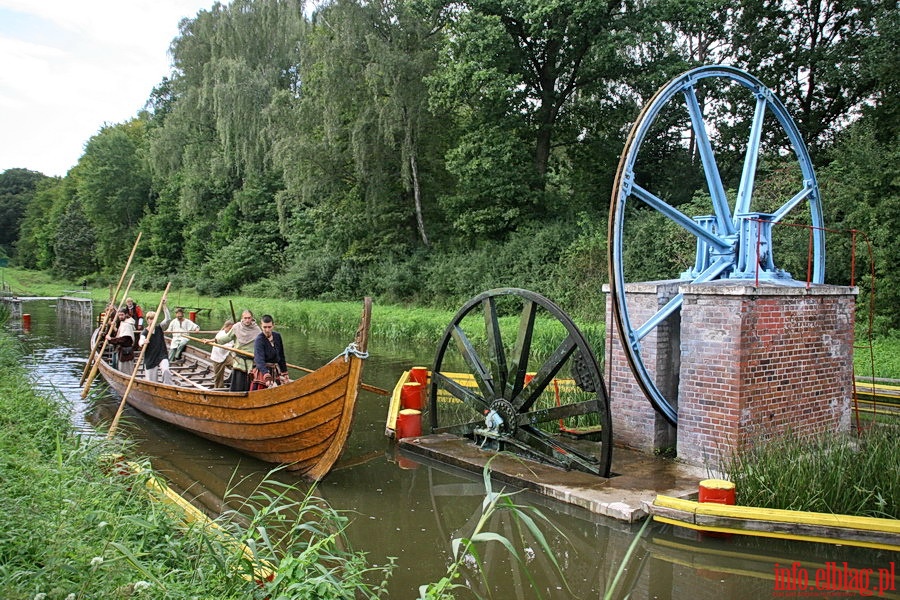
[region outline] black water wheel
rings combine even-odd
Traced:
[[[494,408],[504,420],[500,430],[506,449],[525,452],[535,458],[567,469],[574,468],[604,477],[610,476],[612,433],[608,398],[600,370],[591,347],[576,325],[556,304],[536,293],[518,288],[502,288],[485,292],[469,300],[456,314],[442,336],[433,365],[428,404],[428,415],[432,433],[449,433],[474,438],[475,429],[485,427],[485,412]]]

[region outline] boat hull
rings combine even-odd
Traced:
[[[112,389],[131,406],[146,414],[208,439],[228,446],[267,462],[280,464],[316,481],[326,475],[344,450],[351,428],[362,375],[368,326],[367,310],[364,315],[354,348],[359,351],[344,353],[320,368],[288,384],[251,392],[237,392],[155,383],[138,376],[131,383],[131,376],[115,369],[104,360],[99,361],[99,370]],[[198,353],[197,348],[188,348],[185,352]]]

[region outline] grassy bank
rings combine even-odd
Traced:
[[[354,332],[360,315],[361,302],[290,301],[281,299],[240,296],[217,298],[200,295],[193,291],[170,290],[169,307],[182,306],[192,309],[202,309],[201,316],[217,326],[232,315],[232,306],[237,314],[246,307],[258,315],[268,313],[274,316],[279,327],[305,332],[349,335]],[[383,343],[436,345],[455,313],[451,311],[428,308],[376,304],[374,304],[371,335]],[[900,379],[900,335],[882,336],[873,340],[871,357],[867,348],[868,340],[858,333],[858,347],[854,356],[855,371],[860,376],[875,376],[881,378]],[[81,290],[80,283],[56,280],[45,273],[5,268],[4,279],[15,294],[56,297],[66,290]],[[605,325],[599,321],[577,321],[578,325],[594,349],[598,360],[602,360]],[[535,349],[542,353],[552,351],[555,339],[552,324],[537,324],[535,335]],[[133,290],[129,293],[146,311],[157,308],[162,291]],[[110,289],[88,287],[87,291],[99,309],[108,299]],[[514,318],[502,320],[501,324],[507,328],[514,327]],[[510,332],[504,331],[505,339],[515,339]]]
[[[20,364],[20,352],[13,340],[0,329],[0,507],[0,596],[7,600],[107,598],[199,598],[240,599],[269,597],[372,598],[383,596],[382,589],[362,582],[369,569],[362,554],[351,552],[342,533],[347,520],[313,497],[292,500],[284,491],[261,488],[250,502],[267,507],[254,513],[248,527],[224,520],[225,535],[200,523],[185,526],[180,512],[150,498],[145,483],[152,474],[126,475],[109,459],[125,449],[105,440],[91,440],[76,436],[60,400],[35,394]],[[252,557],[236,551],[234,540],[251,542],[257,557],[282,566],[286,554],[290,562],[274,581],[255,583]],[[388,569],[374,579],[387,578]]]
[[[895,424],[880,424],[864,431],[862,435],[831,435],[810,439],[799,439],[792,435],[784,436],[739,453],[727,460],[723,469],[736,485],[739,505],[874,517],[900,519],[900,480],[897,476],[896,461],[900,453],[900,428]]]

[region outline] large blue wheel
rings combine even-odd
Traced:
[[[676,398],[665,397],[642,356],[641,341],[667,320],[680,313],[682,294],[676,294],[654,315],[640,323],[629,314],[628,295],[629,278],[624,265],[633,252],[647,252],[647,248],[630,249],[626,222],[636,215],[655,211],[666,222],[674,223],[696,243],[694,262],[685,271],[671,274],[671,279],[695,284],[728,278],[745,280],[752,285],[759,281],[784,285],[798,285],[789,274],[775,267],[772,258],[772,225],[790,221],[811,225],[809,283],[824,282],[825,248],[821,201],[810,157],[797,127],[782,103],[758,80],[740,69],[716,65],[697,68],[682,74],[663,86],[643,109],[630,131],[619,164],[612,195],[609,223],[609,273],[613,315],[629,365],[642,390],[654,408],[672,425],[677,425]],[[706,181],[707,211],[688,215],[665,199],[663,191],[646,188],[644,182],[653,179],[640,171],[641,144],[659,134],[661,114],[666,123],[684,123],[685,150],[697,157]],[[729,124],[735,120],[725,104],[700,101],[708,90],[717,86],[728,87],[731,102],[742,101],[754,111],[736,193],[728,194],[713,142],[720,128],[712,121],[717,118]],[[780,140],[777,150],[781,161],[789,157],[797,186],[773,201],[770,194],[764,204],[753,196],[759,162],[774,150],[764,142],[774,139]]]

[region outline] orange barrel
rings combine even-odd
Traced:
[[[189,319],[194,322],[196,322],[197,312],[192,310],[193,311],[189,311]]]
[[[425,367],[418,366],[410,368],[409,377],[409,381],[414,381],[421,384],[422,406],[425,405],[426,400],[428,377],[428,369]]]
[[[404,409],[399,411],[398,417],[396,422],[395,437],[399,440],[408,437],[414,437],[421,436],[422,432],[421,425],[421,411],[412,409]]]
[[[23,328],[28,329],[30,329],[31,325],[31,315],[27,313],[23,313],[22,318]]]
[[[422,386],[419,382],[406,382],[401,389],[401,408],[421,411],[423,407]]]
[[[736,501],[736,494],[735,483],[720,479],[707,479],[699,482],[699,494],[698,501],[701,503],[716,503],[728,505],[735,505]]]

